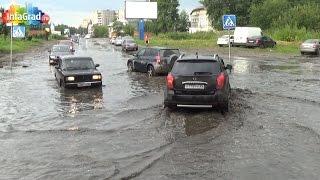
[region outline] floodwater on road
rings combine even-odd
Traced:
[[[320,57],[297,57],[290,59],[279,59],[234,57],[232,61],[234,69],[230,76],[232,89],[231,102],[231,111],[224,115],[212,109],[181,109],[170,111],[162,107],[163,91],[165,84],[165,77],[148,77],[144,74],[127,72],[126,62],[131,56],[120,51],[121,49],[110,45],[106,39],[83,40],[77,48],[77,55],[93,56],[94,62],[100,64],[99,69],[103,76],[103,87],[99,89],[60,89],[53,75],[53,67],[48,66],[48,52],[42,52],[26,55],[23,61],[16,63],[11,73],[8,67],[0,68],[0,179],[178,179],[318,179],[320,175]]]

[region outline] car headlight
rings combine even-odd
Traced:
[[[52,55],[51,55],[49,56],[51,59],[55,59],[57,57]]]
[[[93,75],[92,78],[94,80],[101,80],[102,76],[101,78],[101,75]]]
[[[71,76],[69,77],[67,77],[67,81],[75,81],[75,77]]]

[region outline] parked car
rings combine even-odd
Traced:
[[[94,64],[94,62],[91,57],[86,57],[66,56],[59,59],[57,65],[56,65],[54,74],[57,81],[60,87],[70,88],[73,87],[101,87],[102,85],[102,77],[101,73],[97,70],[97,67],[99,67],[99,64]]]
[[[220,47],[224,47],[222,46],[227,45],[228,47],[229,43],[229,35],[223,35],[222,37],[218,38],[217,43]],[[234,36],[232,35],[230,35],[230,44],[232,45],[234,42]]]
[[[196,56],[184,57],[178,59],[175,63],[172,70],[168,75],[166,79],[166,83],[167,85],[164,92],[164,106],[170,108],[174,108],[178,105],[210,105],[213,107],[218,107],[221,111],[225,112],[229,112],[229,98],[231,89],[230,87],[229,78],[227,70],[231,71],[232,67],[231,65],[225,66],[224,61],[217,55],[212,56],[206,56],[200,57]]]
[[[134,40],[130,39],[125,39],[122,44],[122,50],[125,51],[136,51],[138,50],[138,46],[135,42]]]
[[[274,40],[267,36],[255,36],[247,38],[247,42],[246,46],[249,47],[258,47],[263,48],[272,47],[276,46],[276,42]]]
[[[123,42],[122,37],[117,37],[114,44],[116,46],[122,46],[122,40]]]
[[[87,34],[87,36],[86,34],[84,38],[86,39],[90,39],[92,37],[91,34]]]
[[[71,41],[75,43],[79,43],[79,36],[75,35],[72,35],[71,37]]]
[[[68,45],[71,52],[75,52],[74,43],[70,40],[61,40],[59,43],[59,44],[64,45]]]
[[[245,46],[247,43],[247,38],[257,36],[262,36],[262,32],[261,28],[257,27],[236,27],[234,33],[234,41],[233,45],[236,46]]]
[[[320,40],[318,39],[309,39],[307,40],[303,43],[300,45],[300,51],[302,55],[306,54],[307,53],[312,53],[318,55],[320,55]]]
[[[52,65],[58,64],[57,63],[58,59],[62,57],[62,56],[69,55],[73,55],[73,53],[74,52],[70,51],[70,47],[67,45],[54,45],[49,51],[49,64]]]
[[[179,49],[174,49],[155,47],[151,47],[153,48],[147,48],[141,49],[138,53],[134,55],[134,58],[128,60],[127,65],[129,71],[136,71],[148,73],[149,76],[152,76],[160,74],[166,74],[171,71],[173,65],[180,55],[180,53]]]

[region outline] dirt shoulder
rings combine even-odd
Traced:
[[[18,61],[24,58],[22,57],[25,56],[27,54],[28,54],[41,51],[45,51],[50,49],[52,45],[57,44],[58,41],[56,40],[52,40],[54,41],[47,41],[38,46],[33,47],[28,50],[28,51],[20,53],[14,53],[13,56],[13,61]],[[1,53],[0,56],[0,63],[7,62],[11,61],[10,60],[10,54],[5,53]]]

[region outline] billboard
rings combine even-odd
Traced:
[[[157,2],[144,2],[130,1],[126,1],[125,4],[125,18],[128,19],[157,19],[158,13],[158,11]]]

